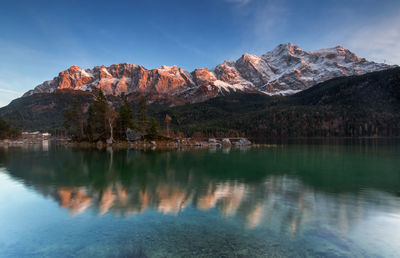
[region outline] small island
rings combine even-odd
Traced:
[[[70,137],[70,144],[81,146],[90,146],[95,145],[100,148],[106,145],[109,146],[138,148],[147,147],[177,147],[181,146],[200,147],[214,147],[249,146],[252,144],[246,137],[237,137],[231,138],[227,137],[215,138],[207,138],[201,133],[196,133],[191,137],[187,137],[181,132],[175,132],[170,130],[170,122],[172,119],[167,113],[165,117],[165,129],[163,133],[160,128],[160,124],[155,118],[148,115],[146,99],[142,97],[138,104],[136,113],[127,98],[123,98],[121,106],[114,107],[112,102],[108,102],[106,97],[102,91],[98,89],[95,99],[89,107],[86,113],[81,103],[76,100],[72,109],[65,112],[65,121],[64,125]]]

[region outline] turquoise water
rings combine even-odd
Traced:
[[[400,257],[400,143],[355,142],[343,144],[287,144],[266,148],[182,150],[85,150],[53,146],[0,149],[0,257],[309,257]]]

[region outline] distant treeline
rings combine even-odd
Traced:
[[[199,133],[209,136],[223,137],[224,136],[245,136],[257,138],[290,137],[349,137],[372,136],[400,136],[400,116],[389,112],[376,112],[373,110],[349,110],[345,108],[321,107],[295,106],[288,106],[286,107],[271,107],[266,110],[244,114],[224,114],[222,110],[213,111],[213,118],[208,118],[208,112],[203,113],[198,109],[189,109],[183,112],[169,111],[171,113],[174,129],[181,131],[188,135]]]
[[[13,139],[18,138],[21,134],[20,130],[17,129],[7,123],[4,119],[0,118],[0,139]]]

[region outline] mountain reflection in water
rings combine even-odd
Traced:
[[[388,155],[381,149],[377,152],[378,147],[360,148],[352,146],[316,146],[279,147],[270,149],[218,151],[201,150],[183,151],[158,151],[112,150],[104,151],[52,148],[48,151],[25,149],[10,149],[0,151],[0,165],[5,167],[9,175],[21,181],[43,195],[51,197],[74,216],[80,213],[91,211],[99,215],[107,213],[117,216],[132,216],[153,210],[164,214],[177,215],[188,207],[194,207],[200,211],[209,211],[215,209],[224,218],[237,220],[250,230],[260,226],[274,227],[293,236],[301,232],[304,223],[317,221],[321,223],[337,227],[343,232],[347,231],[360,220],[377,211],[382,211],[400,214],[399,197],[395,194],[400,188],[399,161]]]

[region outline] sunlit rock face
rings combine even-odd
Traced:
[[[193,77],[197,85],[202,86],[206,86],[213,85],[216,80],[217,80],[213,72],[206,68],[201,68],[203,69],[196,69],[196,70],[192,72]]]
[[[305,51],[289,42],[278,46],[274,49],[260,56],[249,54],[244,54],[236,61],[226,61],[222,64],[218,65],[212,71],[206,68],[196,69],[190,73],[176,66],[165,66],[150,70],[138,65],[126,63],[112,65],[108,67],[102,66],[97,66],[92,69],[82,69],[75,65],[62,72],[52,80],[46,81],[23,95],[25,96],[45,92],[52,92],[57,89],[69,89],[91,91],[97,88],[102,89],[105,94],[119,96],[123,94],[132,94],[136,93],[149,95],[152,100],[171,98],[179,99],[181,103],[203,101],[231,91],[237,91],[252,92],[256,91],[272,95],[278,94],[287,95],[306,89],[318,83],[340,76],[358,75],[370,72],[391,68],[391,66],[367,61],[341,46],[313,51]]]
[[[236,61],[235,65],[237,69],[243,78],[250,82],[256,87],[261,87],[265,84],[272,78],[274,74],[266,61],[255,55],[245,54],[241,58]]]
[[[242,82],[242,78],[240,76],[239,72],[236,70],[235,65],[232,61],[225,61],[224,63],[219,65],[215,68],[215,72],[218,77],[220,80],[232,85],[239,84],[243,83]]]
[[[153,84],[154,89],[158,92],[164,93],[173,92],[177,89],[181,88],[181,87],[185,88],[189,88],[194,85],[191,77],[189,73],[188,73],[182,69],[175,66],[170,67],[166,66],[162,66],[161,68],[152,70],[153,78],[154,82]]]

